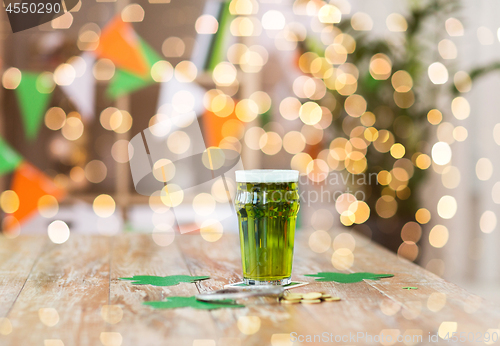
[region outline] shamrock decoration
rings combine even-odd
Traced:
[[[323,282],[330,282],[332,281],[340,283],[351,283],[360,282],[363,280],[379,280],[380,278],[384,278],[393,277],[393,274],[377,274],[365,272],[356,273],[352,273],[346,274],[347,273],[325,272],[320,272],[316,274],[306,274],[303,276],[315,277],[319,277],[314,281]]]
[[[147,285],[147,284],[155,286],[173,286],[178,284],[182,282],[191,283],[201,280],[209,279],[209,276],[198,276],[180,275],[164,276],[166,277],[156,276],[140,275],[136,275],[130,278],[119,278],[122,280],[130,280],[132,284],[143,285]]]
[[[197,300],[195,296],[185,297],[177,296],[168,297],[165,301],[152,301],[142,303],[156,309],[168,309],[189,307],[197,309],[208,310],[223,308],[242,308],[246,306],[240,304],[236,304],[234,300],[228,299],[222,300],[215,302],[206,302]]]
[[[409,287],[402,287],[402,289],[410,290],[414,290],[419,289],[417,287],[413,287],[407,286]]]

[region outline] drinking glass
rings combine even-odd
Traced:
[[[236,172],[237,193],[235,200],[235,205],[238,216],[243,272],[244,283],[248,285],[285,285],[291,283],[291,276],[294,246],[294,240],[297,216],[300,206],[298,188],[299,172],[294,170],[244,170]]]

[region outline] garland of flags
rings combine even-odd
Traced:
[[[95,51],[82,53],[78,62],[69,62],[78,73],[70,84],[59,83],[61,89],[84,119],[91,119],[95,117],[95,90],[96,82],[93,72],[93,67],[97,59],[109,59],[117,67],[105,93],[111,99],[116,99],[156,83],[151,74],[152,65],[162,60],[161,56],[143,39],[136,33],[130,23],[124,22],[118,14],[103,28],[98,46]],[[59,201],[64,198],[66,192],[55,184],[53,180],[27,161],[0,136],[0,176],[13,173],[11,189],[18,198],[19,207],[4,218],[3,227],[4,231],[14,230],[17,226],[35,215],[39,207],[39,199],[48,195]],[[14,91],[18,102],[26,138],[31,141],[37,138],[46,111],[51,99],[54,88],[54,84],[46,85],[45,74],[21,70],[21,79]],[[204,10],[205,14],[211,14],[218,19],[219,25],[218,30],[207,39],[206,34],[200,34],[191,61],[197,66],[199,71],[212,71],[218,63],[224,60],[224,54],[229,43],[229,27],[231,16],[229,12],[229,1],[223,2],[209,0]],[[224,122],[236,118],[234,113],[225,119],[205,110],[202,100],[206,90],[194,82],[185,83],[173,77],[169,82],[161,82],[158,108],[172,103],[177,92],[188,91],[196,98],[193,110],[198,117],[203,117],[206,146],[218,146],[222,138],[221,129]],[[76,66],[83,60],[85,66]]]
[[[62,200],[65,195],[65,191],[54,183],[54,181],[37,168],[23,159],[21,155],[14,150],[4,139],[0,137],[0,176],[14,172],[11,186],[11,190],[17,198],[18,207],[5,217],[2,227],[5,232],[16,232],[16,227],[20,224],[32,218],[38,211],[40,199],[48,195],[53,197],[58,201]]]
[[[80,57],[85,63],[85,68],[82,74],[75,77],[71,84],[59,86],[84,119],[92,119],[95,114],[95,88],[96,82],[92,71],[95,61],[103,58],[111,60],[116,67],[116,71],[107,88],[106,95],[113,100],[151,85],[155,83],[150,73],[152,66],[163,58],[143,39],[136,33],[131,24],[122,20],[120,15],[116,15],[103,29],[100,38],[98,47],[92,52],[84,52]],[[31,141],[36,139],[39,131],[54,88],[45,87],[41,81],[41,73],[21,71],[21,80],[15,91],[21,114],[26,138]],[[223,2],[210,0],[206,4],[204,13],[213,15],[218,19],[219,27],[215,34],[199,34],[191,60],[200,71],[212,71],[218,63],[224,60],[224,53],[229,43],[229,27],[231,16],[229,12],[229,1]],[[196,86],[186,88],[192,89]]]

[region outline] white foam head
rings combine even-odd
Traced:
[[[277,183],[298,182],[299,174],[298,170],[281,170],[263,169],[261,170],[239,170],[235,172],[236,178],[236,182],[247,183]]]

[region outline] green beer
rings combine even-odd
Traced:
[[[248,171],[236,171],[237,192],[235,200],[235,205],[238,216],[244,282],[249,285],[284,285],[291,282],[295,230],[297,215],[299,208],[298,179],[298,171],[288,170],[252,170]]]

